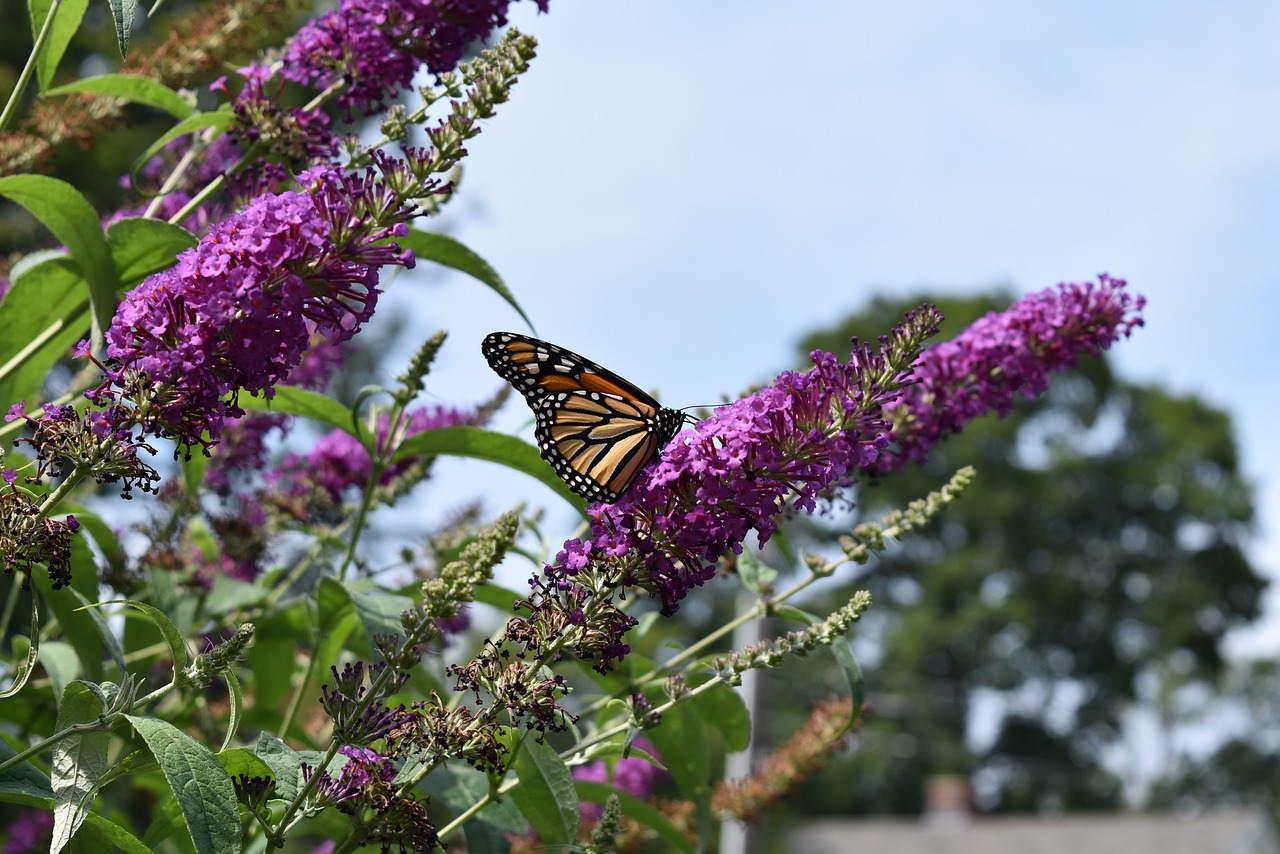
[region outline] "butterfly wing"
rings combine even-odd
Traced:
[[[577,354],[541,340],[512,333],[492,333],[483,340],[482,349],[491,367],[523,395],[535,414],[535,433],[541,455],[574,492],[591,501],[615,501],[634,481],[640,471],[678,431],[685,420],[682,413],[662,407],[652,397],[616,374]]]

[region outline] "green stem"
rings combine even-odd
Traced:
[[[294,817],[309,795],[319,783],[320,778],[341,746],[335,734],[328,749],[303,788],[286,808],[284,813],[275,826],[275,832],[270,838],[282,838]],[[368,690],[350,711],[349,716],[352,720],[359,718],[378,698],[385,695],[385,689],[391,679],[398,677],[399,671],[394,667],[385,667],[371,682]],[[299,699],[304,694],[304,690],[318,666],[318,659],[313,655],[303,684],[295,694],[280,734],[281,739],[286,737],[299,706]],[[424,636],[422,632],[428,631],[433,624],[428,621],[423,623],[422,628],[405,639],[406,648],[422,642]],[[407,789],[402,788],[401,793],[407,793]]]
[[[78,320],[83,315],[87,315],[89,303],[87,299],[76,306],[63,317],[54,321],[7,361],[0,369],[0,381],[7,379],[12,373],[24,365],[29,358],[49,341],[62,332],[70,325]]]
[[[13,574],[11,589],[6,599],[2,615],[0,615],[0,638],[5,637],[16,606],[22,585],[26,577],[24,571],[16,570]]]
[[[180,224],[226,183],[226,176],[231,173],[237,172],[253,160],[257,159],[258,148],[256,144],[251,146],[237,163],[211,181],[198,193],[191,198],[186,205],[168,219],[171,224]]]
[[[790,588],[765,601],[762,607],[755,608],[736,617],[644,675],[637,677],[632,681],[632,685],[642,685],[673,671],[681,664],[697,655],[720,639],[731,634],[739,627],[754,619],[762,616],[773,608],[799,593],[818,580],[818,575],[810,575],[795,584]],[[589,706],[583,714],[589,714],[611,701],[611,697],[606,697]]]
[[[337,574],[338,581],[344,581],[347,571],[354,561],[356,547],[373,507],[374,497],[377,482],[385,469],[374,461],[370,477],[370,482],[363,492],[362,500],[352,524],[352,528],[344,558]]]
[[[187,217],[225,184],[227,175],[237,173],[250,163],[258,159],[262,149],[261,143],[253,143],[239,160],[207,185],[167,221],[173,224],[181,224]],[[319,93],[303,109],[311,110],[321,106],[347,84],[340,80]],[[153,202],[147,213],[149,217],[153,212],[158,200]]]
[[[74,735],[109,729],[111,725],[109,718],[103,718],[97,721],[90,723],[73,724],[51,735],[25,750],[12,756],[0,763],[0,777],[4,776],[10,770],[17,767],[25,761],[38,755],[62,740]]]
[[[474,804],[438,831],[438,836],[442,839],[460,827],[468,820],[493,801],[494,795],[503,795],[518,786],[521,782],[517,777],[506,781],[492,793],[487,793]],[[567,760],[585,748],[607,740],[616,735],[626,732],[632,725],[628,722],[603,731],[576,744],[571,748],[560,753],[560,758]],[[671,700],[653,710],[657,714],[663,714],[680,703],[709,690],[723,681],[723,677],[716,676],[693,689],[678,700]]]
[[[374,447],[371,456],[371,472],[354,520],[345,555],[337,574],[339,580],[345,580],[346,574],[354,560],[356,546],[371,514],[382,475],[388,469],[396,447],[402,442],[408,427],[408,420],[405,416],[405,407],[397,404],[389,413],[386,439],[379,445],[379,419],[376,406],[369,419],[369,431]]]
[[[37,511],[41,517],[45,517],[90,473],[91,467],[85,463],[76,467],[46,498]]]
[[[298,715],[302,699],[306,693],[314,675],[319,667],[318,659],[314,654],[310,656],[308,667],[301,683],[294,694],[282,723],[279,735],[281,739],[285,739]]]
[[[36,68],[38,58],[49,39],[54,21],[62,0],[52,0],[48,13],[35,40],[32,50],[21,72],[3,112],[0,112],[0,133],[4,132],[16,111],[19,102]]]
[[[155,196],[151,201],[143,214],[143,218],[153,218],[163,202],[164,197],[175,189],[180,179],[195,160],[197,153],[201,146],[191,145],[171,172]],[[206,138],[202,141],[207,144],[211,135],[212,129],[208,129],[202,135]]]

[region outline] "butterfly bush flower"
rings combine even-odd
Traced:
[[[365,666],[362,661],[346,665],[340,672],[336,666],[330,666],[335,685],[332,690],[323,684],[321,705],[334,724],[336,737],[346,744],[366,745],[383,738],[402,725],[408,716],[404,704],[391,709],[380,701],[403,686],[409,677],[407,673],[400,673],[386,682],[376,694],[371,695],[365,684]],[[377,676],[388,666],[383,662],[368,666],[370,683],[378,684]]]
[[[361,441],[344,430],[335,429],[321,438],[310,452],[304,455],[288,454],[270,478],[281,493],[289,498],[306,498],[318,495],[335,504],[340,504],[349,489],[366,487],[372,474],[372,460]],[[431,406],[411,411],[400,431],[400,440],[420,433],[451,426],[476,426],[483,421],[479,414],[443,406]],[[379,476],[379,486],[391,485],[418,461],[410,456],[389,466]],[[388,413],[380,418],[377,442],[381,448],[387,442],[390,425]]]
[[[0,487],[0,554],[5,574],[12,575],[16,570],[29,574],[41,566],[46,566],[53,590],[59,589],[71,583],[71,541],[80,524],[73,515],[67,515],[64,521],[53,520],[46,515],[38,503],[26,492],[16,487],[17,474],[12,468],[3,470],[3,479],[7,488]]]
[[[658,782],[666,775],[665,771],[643,758],[630,756],[617,759],[611,773],[608,764],[602,759],[576,767],[572,772],[572,779],[613,785],[616,789],[643,800],[650,796]],[[580,804],[580,816],[589,821],[598,821],[603,813],[603,806],[583,800]],[[660,755],[647,739],[636,739],[635,746],[660,759]]]
[[[291,43],[282,67],[285,78],[323,89],[343,80],[347,85],[336,101],[347,113],[372,114],[409,85],[421,67],[437,75],[455,68],[469,44],[487,39],[495,28],[505,25],[508,0],[342,0],[336,9],[302,28]],[[547,0],[537,0],[538,9],[547,12]]]
[[[376,305],[380,266],[413,266],[412,254],[385,240],[407,234],[408,207],[397,209],[397,201],[371,173],[353,174],[318,170],[306,176],[307,191],[261,197],[213,228],[198,246],[182,254],[174,268],[150,277],[123,300],[107,333],[107,383],[89,395],[109,410],[108,421],[133,423],[148,432],[174,436],[187,446],[218,438],[224,418],[244,415],[234,398],[241,392],[268,395],[300,363],[315,330],[338,342],[350,337],[370,318]],[[142,374],[154,388],[127,408],[116,389],[130,389]]]
[[[304,165],[331,161],[339,146],[330,128],[329,115],[319,108],[283,108],[279,106],[284,80],[277,80],[272,91],[268,91],[273,75],[272,69],[259,65],[249,65],[237,71],[244,80],[243,87],[232,102],[237,121],[232,127],[231,134],[246,149],[255,144],[260,144],[262,150],[291,163]]]
[[[1081,354],[1098,355],[1142,323],[1143,296],[1127,293],[1125,281],[1102,274],[1098,283],[1070,283],[1026,296],[1002,313],[989,313],[952,340],[926,349],[915,371],[918,382],[909,389],[890,413],[894,426],[890,436],[897,453],[881,456],[873,468],[881,472],[924,460],[935,443],[961,430],[969,421],[993,411],[1002,417],[1011,411],[1018,396],[1030,399],[1047,390],[1050,373],[1073,367]]]
[[[547,574],[552,579],[569,580],[582,569],[599,562],[626,567],[623,579],[660,598],[664,613],[673,614],[688,591],[714,577],[718,558],[741,549],[741,543],[753,529],[762,545],[778,528],[778,517],[789,507],[812,511],[821,492],[849,481],[853,472],[872,464],[887,447],[888,425],[882,412],[909,379],[909,357],[942,318],[931,307],[913,315],[897,334],[903,345],[895,355],[860,346],[844,364],[828,353],[814,351],[812,369],[806,373],[785,372],[771,385],[718,411],[707,420],[680,435],[616,503],[595,505],[591,539],[568,541]]]
[[[297,178],[303,190],[261,196],[210,230],[197,246],[180,255],[177,266],[148,278],[122,301],[107,333],[109,366],[104,384],[88,396],[102,407],[100,436],[137,427],[145,433],[172,436],[186,446],[217,443],[224,420],[244,415],[236,400],[241,392],[267,395],[299,365],[315,331],[338,344],[355,335],[375,310],[381,266],[413,267],[413,255],[391,241],[408,233],[406,223],[427,210],[418,204],[450,190],[440,179],[467,153],[462,143],[479,132],[477,120],[492,116],[535,54],[535,40],[510,31],[499,46],[476,61],[466,99],[451,102],[451,113],[427,132],[431,148],[404,148],[400,159],[377,149],[369,154],[373,165],[355,173],[316,167]]]
[[[355,819],[367,840],[380,843],[383,851],[390,851],[393,844],[402,850],[435,851],[439,840],[435,828],[427,813],[426,804],[409,794],[399,794],[395,781],[397,769],[389,758],[367,748],[344,746],[338,751],[348,761],[336,775],[324,770],[312,795],[313,807],[335,806]],[[316,769],[303,762],[301,766],[304,779],[309,782]]]
[[[902,463],[885,461],[896,439],[906,456],[917,459],[937,440],[982,411],[1006,411],[1013,395],[1042,391],[1047,373],[1070,366],[1080,352],[1096,353],[1139,324],[1143,300],[1126,295],[1123,282],[1104,277],[1098,285],[1065,285],[1027,297],[1002,314],[990,316],[948,346],[929,350],[917,361],[921,346],[941,318],[931,305],[914,312],[876,349],[857,343],[847,363],[819,350],[810,355],[815,367],[803,374],[784,372],[773,384],[721,410],[675,439],[616,503],[593,505],[591,536],[567,541],[543,574],[531,580],[534,595],[520,606],[529,613],[528,625],[511,625],[507,639],[536,652],[565,647],[603,671],[630,650],[622,638],[635,620],[610,604],[617,590],[635,586],[660,600],[663,614],[674,613],[687,592],[714,577],[718,558],[736,552],[752,530],[761,546],[776,532],[780,515],[791,509],[812,511],[825,491],[852,483],[860,474]],[[909,432],[893,434],[890,417],[910,413]]]
[[[286,414],[257,412],[224,424],[220,440],[206,473],[205,485],[225,499],[233,491],[233,478],[242,473],[263,471],[266,467],[268,451],[267,442],[272,431],[279,431],[281,436],[289,435],[294,419]],[[328,386],[330,379],[343,365],[348,350],[356,345],[350,341],[335,343],[313,329],[310,344],[300,364],[289,373],[289,386],[321,392]]]
[[[7,838],[2,854],[26,854],[49,850],[53,829],[53,814],[45,810],[25,810],[10,819],[5,829]]]

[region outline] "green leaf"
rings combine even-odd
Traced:
[[[81,663],[87,674],[94,674],[101,669],[97,662],[101,661],[103,649],[115,664],[122,677],[127,671],[123,649],[118,638],[101,614],[75,586],[68,590],[73,598],[77,613],[87,618],[76,622],[74,631],[68,625],[67,637],[78,650],[82,648],[91,649],[97,644],[97,657],[86,663],[83,652],[81,656]]]
[[[193,738],[165,721],[149,717],[126,715],[133,727],[145,741],[159,764],[176,798],[197,852],[204,854],[240,852],[239,840],[241,828],[236,797],[230,777],[209,749]]]
[[[178,801],[173,798],[165,798],[158,807],[153,809],[150,816],[151,822],[144,835],[143,842],[153,851],[159,850],[162,842],[181,835],[184,828],[184,818]],[[182,845],[175,850],[186,850],[190,846]],[[171,846],[169,850],[175,849]]]
[[[483,819],[477,817],[467,821],[463,827],[468,852],[475,852],[475,854],[508,854],[511,850],[511,845],[507,838],[508,832]],[[515,831],[519,836],[529,827],[526,821],[520,831]],[[482,810],[481,815],[487,814],[487,810]]]
[[[304,417],[321,422],[353,434],[354,414],[350,409],[337,401],[315,392],[287,386],[278,386],[272,399],[268,400],[264,397],[241,396],[237,403],[246,410],[274,412]]]
[[[585,506],[585,500],[574,494],[547,463],[543,461],[535,447],[516,437],[468,426],[455,426],[419,433],[407,438],[394,455],[393,460],[426,455],[448,455],[474,458],[500,464],[529,475],[542,482],[562,497],[572,506],[581,511]]]
[[[778,575],[778,571],[770,567],[761,560],[757,551],[748,547],[744,547],[736,562],[737,570],[742,583],[747,589],[758,597],[763,598],[772,594],[774,590],[774,582]]]
[[[830,648],[850,687],[852,711],[846,731],[853,727],[859,719],[865,698],[865,679],[852,651],[852,641],[833,643]],[[782,605],[771,610],[774,615],[793,620],[810,626],[821,621],[821,617],[794,607]]]
[[[111,526],[97,513],[73,502],[64,502],[61,506],[69,513],[74,515],[80,524],[82,533],[93,540],[112,566],[121,566],[124,556],[124,552]],[[82,585],[79,575],[79,566],[75,567],[76,575],[73,575],[73,587],[83,594],[92,594],[96,597],[98,586],[97,563],[90,553],[90,565],[94,570],[91,579],[86,579],[86,583]]]
[[[83,673],[92,681],[103,678],[102,664],[104,653],[109,649],[123,671],[123,654],[113,634],[100,615],[78,610],[87,603],[80,589],[86,580],[96,595],[96,578],[80,579],[77,573],[73,573],[72,587],[54,591],[46,572],[36,572],[31,577],[31,583],[61,627],[63,637],[76,650]],[[77,546],[88,551],[84,544],[73,539],[73,554]]]
[[[296,797],[301,777],[301,759],[299,753],[279,739],[267,733],[260,733],[257,744],[254,749],[257,756],[266,764],[276,782],[275,795],[289,803]]]
[[[73,733],[54,744],[51,766],[51,777],[54,799],[54,825],[50,850],[55,854],[66,845],[79,827],[93,801],[87,798],[108,767],[108,751],[110,744],[110,732],[106,728]],[[106,697],[98,686],[77,680],[69,685],[62,695],[55,729],[61,731],[76,725],[90,725],[98,722],[108,706]]]
[[[55,695],[61,697],[67,687],[82,675],[79,657],[73,645],[60,641],[46,641],[40,648],[39,658],[52,683]]]
[[[485,797],[490,792],[490,779],[485,773],[466,765],[455,764],[444,772],[435,772],[427,778],[429,787],[450,809],[461,814]],[[485,823],[507,832],[521,834],[527,831],[529,823],[508,797],[489,803],[479,814]]]
[[[131,32],[134,25],[135,10],[138,4],[136,0],[109,0],[110,7],[115,27],[118,45],[122,58],[127,57]]]
[[[685,852],[692,854],[695,850],[693,843],[677,828],[673,825],[668,817],[644,801],[632,795],[602,783],[579,780],[575,781],[578,795],[581,800],[604,805],[611,795],[617,795],[624,815],[638,822],[645,828],[654,832],[666,842],[669,851]]]
[[[663,713],[661,726],[645,732],[654,744],[661,759],[666,765],[679,791],[686,799],[698,804],[708,803],[710,798],[711,760],[710,752],[712,741],[700,716],[687,703],[673,707]]]
[[[92,846],[92,850],[105,851],[108,845],[118,848],[126,854],[152,854],[153,848],[145,844],[125,828],[108,819],[89,812],[82,827],[81,836],[86,836],[85,831],[91,830],[99,836],[98,840],[85,840]]]
[[[513,307],[532,331],[533,324],[496,271],[480,256],[456,239],[443,234],[412,230],[404,237],[395,238],[395,242],[403,248],[411,249],[417,258],[430,260],[467,274],[487,285]]]
[[[244,704],[241,686],[234,672],[229,668],[221,671],[221,675],[228,688],[230,703],[227,731],[224,737],[220,752],[226,751],[230,746],[242,722],[244,711]]]
[[[89,285],[89,299],[98,330],[105,330],[110,324],[114,312],[117,281],[109,247],[102,230],[97,213],[85,197],[71,185],[61,180],[42,175],[25,174],[0,177],[0,194],[25,208],[66,246]]]
[[[263,758],[252,751],[244,748],[224,749],[216,755],[230,779],[242,775],[249,777],[276,777],[276,772]]]
[[[321,634],[321,647],[326,651],[324,655],[317,653],[317,657],[323,661],[337,661],[338,655],[354,628],[362,624],[362,619],[349,587],[333,578],[327,577],[321,579],[316,592],[316,600],[319,607],[319,625],[323,627]],[[331,627],[346,627],[346,634],[339,643],[331,639]]]
[[[243,582],[225,575],[217,575],[214,580],[212,586],[202,602],[201,613],[212,616],[222,616],[263,602],[269,594],[267,590],[257,585]]]
[[[371,651],[376,649],[373,638],[375,634],[381,633],[402,634],[403,624],[400,616],[402,612],[413,608],[415,602],[407,597],[388,594],[372,587],[367,591],[351,586],[347,590],[366,635]]]
[[[197,238],[185,228],[160,220],[137,217],[118,220],[107,227],[106,233],[118,279],[124,286],[140,282],[146,277],[174,266],[178,255],[198,244]]]
[[[84,281],[74,261],[65,254],[47,257],[15,278],[11,289],[0,304],[0,399],[11,403],[26,400],[34,402],[50,369],[78,340],[86,336],[89,327],[88,302]]]
[[[570,770],[551,745],[539,742],[532,736],[525,739],[516,756],[514,767],[521,784],[511,790],[510,796],[538,833],[543,844],[552,846],[573,844],[577,841],[579,812],[578,800]]]
[[[295,681],[301,666],[298,660],[298,650],[310,649],[313,643],[314,621],[306,603],[299,599],[285,606],[277,607],[255,622],[256,629],[254,642],[247,651],[248,672],[252,675],[254,703],[250,713],[252,719],[255,710],[261,713],[277,708]],[[268,722],[261,720],[259,728],[266,728]]]
[[[862,708],[865,698],[865,682],[862,672],[852,651],[852,642],[838,641],[832,644],[831,649],[850,686],[851,704],[851,713],[848,724],[842,732],[846,732],[854,726],[860,718]]]
[[[53,794],[51,782],[47,776],[27,761],[0,773],[0,800],[31,806],[42,805],[49,808]],[[0,738],[0,762],[6,762],[13,758],[17,753],[6,740]]]
[[[96,784],[98,789],[104,788],[115,780],[130,775],[148,773],[158,769],[158,764],[154,760],[149,751],[139,749],[134,751],[123,758],[113,762]]]
[[[483,584],[475,588],[475,601],[492,606],[508,616],[514,612],[514,605],[516,601],[527,597],[529,594],[521,594],[499,585],[493,584]]]
[[[184,456],[178,461],[182,471],[184,484],[189,495],[198,495],[209,464],[209,458],[202,453],[194,453],[189,456]]]
[[[175,676],[189,665],[189,656],[182,635],[168,618],[165,613],[146,603],[130,600],[110,600],[100,604],[124,604],[139,611],[153,622],[159,629],[169,648]]]
[[[689,699],[689,704],[709,727],[721,733],[730,752],[744,751],[750,743],[751,728],[749,711],[739,694],[727,686],[719,684]]]
[[[818,616],[793,606],[783,604],[775,606],[771,609],[770,613],[778,617],[792,620],[807,625],[811,625],[822,620]]]
[[[192,104],[179,93],[148,77],[126,74],[107,74],[77,81],[45,91],[46,97],[81,92],[103,95],[153,107],[168,113],[178,119],[184,119],[193,114]]]
[[[27,683],[39,658],[39,622],[38,599],[33,594],[31,601],[30,632],[26,640],[26,661],[21,671],[14,678],[9,688],[0,693],[0,700],[16,695]],[[19,652],[19,647],[15,644],[15,652]]]
[[[37,61],[37,73],[40,89],[47,93],[48,88],[73,36],[79,28],[88,6],[88,0],[62,0],[48,37]],[[28,5],[33,41],[44,24],[52,4],[52,0],[29,0]]]

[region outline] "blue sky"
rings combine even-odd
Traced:
[[[604,363],[676,406],[712,402],[788,366],[801,335],[856,310],[874,294],[936,290],[968,294],[1002,284],[1020,293],[1109,271],[1148,296],[1147,326],[1112,351],[1125,377],[1200,396],[1233,414],[1246,473],[1258,489],[1259,527],[1251,552],[1267,576],[1280,576],[1280,452],[1275,425],[1280,389],[1275,324],[1280,301],[1280,10],[1276,3],[1085,3],[617,2],[551,0],[550,15],[537,16],[529,2],[516,5],[512,22],[539,38],[541,52],[513,97],[472,144],[460,193],[441,222],[499,269],[544,336]],[[478,401],[497,387],[478,351],[483,334],[498,329],[524,330],[518,317],[495,296],[461,279],[423,270],[397,281],[392,301],[451,331],[451,342],[432,376],[431,391],[445,401]],[[1280,652],[1280,592],[1266,627],[1238,638],[1232,649],[1257,655]],[[469,460],[445,469],[445,482],[467,487],[495,472]],[[540,505],[555,501],[546,489],[513,476],[499,482]],[[513,401],[497,426],[517,430],[528,414]]]

